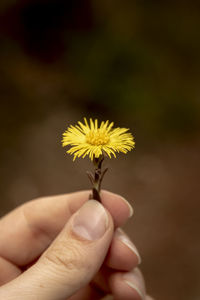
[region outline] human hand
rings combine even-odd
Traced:
[[[116,229],[128,219],[132,213],[130,206],[121,196],[102,190],[102,205],[94,200],[88,200],[89,191],[83,191],[75,193],[42,198],[31,201],[19,207],[4,217],[0,221],[0,299],[5,300],[12,299],[19,300],[56,300],[67,299],[74,300],[101,299],[107,294],[112,294],[116,300],[127,299],[139,300],[143,299],[150,300],[151,298],[146,295],[143,277],[137,266],[141,260],[137,250],[122,230]]]

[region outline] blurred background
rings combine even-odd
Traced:
[[[1,216],[17,206],[36,197],[75,191],[91,187],[85,172],[93,167],[88,159],[72,160],[61,146],[62,134],[69,124],[74,124],[85,116],[113,121],[118,126],[131,128],[136,140],[136,149],[127,155],[119,155],[117,160],[113,159],[105,162],[109,169],[103,183],[104,188],[123,195],[134,206],[135,214],[125,228],[140,250],[143,262],[141,268],[145,276],[148,292],[158,300],[200,300],[200,287],[199,283],[200,271],[199,213],[200,145],[199,133],[200,117],[200,5],[192,1],[161,1],[103,0],[99,1],[83,0],[1,0],[0,5],[0,151],[0,212]]]

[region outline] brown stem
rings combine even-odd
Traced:
[[[87,172],[87,174],[92,184],[92,194],[90,194],[89,199],[93,199],[98,201],[101,202],[100,192],[101,188],[101,184],[104,176],[107,170],[108,170],[106,167],[106,169],[102,171],[102,163],[104,159],[103,155],[98,158],[94,158],[93,162],[95,169],[93,175],[91,172]]]

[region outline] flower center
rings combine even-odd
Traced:
[[[97,145],[95,146],[103,145],[107,144],[109,140],[109,136],[103,131],[99,129],[95,129],[97,130],[91,130],[86,136],[86,142],[92,145]]]

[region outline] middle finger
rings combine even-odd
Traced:
[[[116,229],[112,240],[110,248],[105,261],[106,266],[111,267],[109,268],[125,271],[129,271],[131,270],[141,263],[141,260],[140,255],[136,247],[130,239],[125,233],[122,229],[118,228],[119,229]]]

